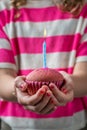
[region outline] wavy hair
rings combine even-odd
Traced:
[[[62,10],[62,11],[69,12],[75,15],[75,12],[77,15],[77,12],[80,12],[85,2],[85,0],[53,0],[53,1],[56,5],[56,6]],[[15,8],[19,8],[21,6],[26,4],[27,2],[27,0],[9,0],[11,1],[11,5],[15,7]]]
[[[27,2],[27,0],[10,0],[11,5],[16,8],[20,8],[19,7],[26,4]]]

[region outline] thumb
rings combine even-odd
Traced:
[[[26,91],[27,87],[27,83],[25,82],[26,76],[18,76],[17,78],[16,76],[14,83],[15,81],[15,87],[20,89],[22,91]]]

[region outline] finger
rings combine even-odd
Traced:
[[[25,91],[26,90],[28,85],[27,84],[25,81],[26,77],[27,76],[19,76],[15,79],[14,83],[15,81],[15,87],[19,88],[21,91]]]
[[[50,96],[47,94],[45,94],[41,100],[36,104],[32,106],[33,105],[27,106],[25,107],[30,110],[35,112],[40,113],[41,110],[44,109],[44,108],[48,103],[50,99]]]
[[[46,113],[44,110],[43,113],[41,111],[46,109],[46,111],[49,112],[52,107],[53,110],[54,105],[55,107],[53,100],[51,100],[52,96],[51,98],[52,92],[48,90],[44,96],[43,97],[41,101],[40,99],[40,103],[39,101],[36,105],[32,106],[25,106],[25,108],[30,110],[34,112],[41,113],[41,114]],[[47,107],[47,105],[49,102],[49,107]],[[52,111],[52,110],[51,109],[51,111]]]
[[[27,93],[28,92],[23,92],[18,88],[16,88],[16,96],[19,104],[23,105],[27,105],[28,103],[28,101],[30,97]]]
[[[49,114],[54,112],[57,108],[58,107],[55,107],[46,113],[44,114]]]
[[[55,106],[56,106],[58,101],[57,100],[55,96],[54,96],[52,92],[49,88],[49,87],[46,88],[47,90],[46,94],[50,97],[51,97],[51,99]]]
[[[56,106],[58,106],[58,101],[52,92],[51,93],[51,103],[52,103]]]
[[[69,75],[65,72],[64,71],[60,71],[60,72],[63,76],[65,80],[65,82],[62,88],[61,87],[61,91],[63,88],[67,88],[65,89],[69,90],[73,89],[74,84],[70,75]]]
[[[71,84],[65,84],[61,89],[62,92],[66,94],[70,91],[72,91],[72,87],[73,88]]]
[[[29,94],[25,95],[24,94],[24,93],[20,91],[19,90],[18,96],[20,97],[20,101],[22,105],[32,105],[30,106],[37,104],[39,101],[40,103],[41,98],[42,99],[46,92],[45,87],[40,88],[38,91],[36,91],[38,92],[31,96],[27,95]]]
[[[59,90],[55,84],[54,83],[50,83],[49,86],[50,89],[55,97],[57,98],[58,94],[59,91],[57,90]]]
[[[23,107],[25,110],[29,110],[36,113],[35,110],[34,106],[29,105],[25,106],[27,105],[23,106]]]
[[[73,91],[72,90],[68,91],[66,92],[68,93],[63,93],[63,92],[59,90],[55,84],[51,83],[49,86],[52,91],[54,95],[57,99],[59,103],[64,103],[72,100],[73,98]]]
[[[71,78],[70,74],[65,73],[67,72],[61,71],[60,72],[63,76],[65,80],[65,84],[67,80],[69,83],[73,83]]]
[[[55,110],[55,106],[53,102],[51,101],[53,100],[49,100],[48,104],[39,112],[42,114],[48,114],[54,111]]]
[[[29,110],[38,114],[49,114],[56,110],[56,107],[52,108],[52,109],[45,113],[44,111],[44,113],[36,111],[35,110],[35,106],[24,106],[24,109]]]
[[[43,95],[42,101],[41,99],[39,103],[34,106],[36,106],[36,110],[35,111],[39,112],[43,110],[41,109],[44,109],[50,100],[51,98],[51,91],[48,90],[44,96]]]

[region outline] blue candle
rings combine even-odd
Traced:
[[[43,45],[43,68],[46,68],[47,67],[46,62],[46,40],[44,40]]]

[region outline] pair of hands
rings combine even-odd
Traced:
[[[59,88],[54,84],[52,83],[51,82],[49,86],[45,85],[42,86],[35,94],[31,96],[26,92],[26,87],[27,89],[28,85],[25,81],[26,80],[26,76],[20,76],[16,77],[15,82],[15,94],[17,98],[18,103],[20,103],[25,109],[30,110],[37,113],[42,114],[49,114],[56,110],[57,108],[57,107],[61,106],[65,106],[68,102],[72,101],[74,97],[73,87],[73,85],[74,87],[73,82],[70,76],[71,75],[69,75],[65,72],[61,72],[64,77],[65,81],[65,83],[61,90],[57,89]]]

